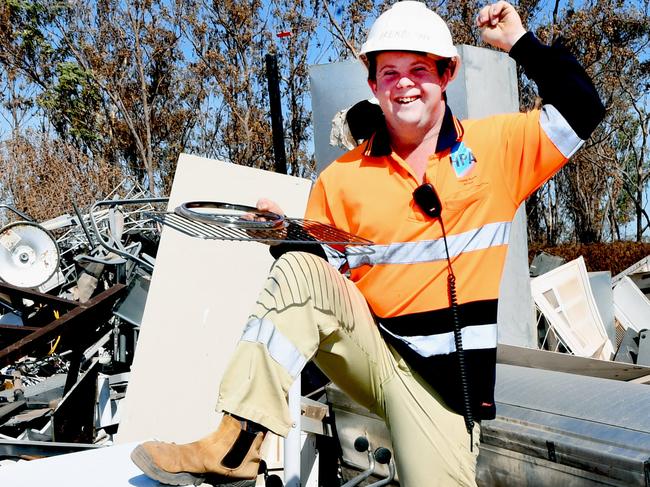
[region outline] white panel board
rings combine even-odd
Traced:
[[[187,442],[205,435],[217,426],[220,417],[214,410],[221,377],[273,260],[266,245],[254,242],[226,242],[193,238],[166,227],[162,235],[148,297],[117,438],[117,442],[129,442],[155,437],[166,441]],[[252,205],[261,197],[268,197],[278,202],[288,216],[302,217],[311,185],[307,180],[183,154],[179,160],[169,202],[169,210],[190,200],[210,200]]]
[[[447,92],[454,114],[460,119],[474,119],[502,113],[511,113],[519,111],[518,89],[516,73],[516,64],[508,54],[493,50],[466,45],[458,45],[458,49],[462,62],[456,79],[448,86]]]
[[[531,280],[531,287],[533,299],[563,341],[573,353],[580,356],[597,358],[609,360],[613,353],[613,347],[608,337],[593,296],[583,258],[580,257],[536,278]]]
[[[148,478],[132,462],[129,456],[136,444],[132,443],[117,446],[95,449],[36,460],[19,462],[13,465],[3,465],[0,469],[0,485],[10,487],[37,487],[46,485],[52,487],[153,487],[163,485]]]
[[[650,328],[650,300],[646,297],[632,280],[627,276],[622,276],[614,288],[614,305],[615,315],[617,319],[626,329],[631,328],[637,332],[645,328]]]
[[[314,128],[314,138],[315,156],[318,174],[334,160],[342,155],[346,150],[330,145],[330,138],[331,124],[336,113],[353,105],[362,100],[371,98],[373,95],[367,83],[367,71],[361,62],[355,59],[334,63],[309,66],[310,85],[312,108],[312,120]]]
[[[535,310],[529,284],[530,280],[528,263],[527,226],[525,203],[518,208],[512,224],[509,244],[499,291],[499,302],[497,319],[498,327],[498,343],[527,347],[537,347],[537,342],[535,316]]]
[[[609,339],[612,344],[616,344],[615,320],[611,271],[588,272],[590,285],[602,320]]]

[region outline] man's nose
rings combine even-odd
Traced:
[[[414,85],[413,81],[407,76],[402,76],[399,80],[396,87],[400,88],[412,86]]]

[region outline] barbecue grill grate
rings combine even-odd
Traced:
[[[224,226],[201,221],[171,212],[149,212],[148,216],[162,224],[195,238],[237,241],[255,241],[269,243],[306,243],[336,245],[361,246],[373,245],[373,242],[325,224],[311,220],[292,218],[284,218],[284,224],[278,227],[254,229],[234,226]]]

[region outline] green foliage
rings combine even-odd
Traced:
[[[101,100],[101,95],[90,73],[74,62],[68,61],[57,64],[55,71],[56,75],[52,84],[38,96],[37,102],[49,115],[50,120],[57,134],[64,139],[71,138],[83,147],[92,147],[100,138],[100,133],[97,126],[95,113],[99,108]]]

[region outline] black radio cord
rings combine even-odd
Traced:
[[[447,244],[445,228],[441,216],[439,219],[441,226],[448,267],[448,275],[447,279],[448,285],[448,290],[452,315],[453,330],[455,346],[458,359],[461,388],[463,399],[464,414],[463,415],[466,428],[470,438],[470,451],[473,451],[473,435],[474,421],[471,408],[471,404],[469,388],[466,369],[465,356],[462,341],[461,329],[457,298],[456,281],[452,266]]]

